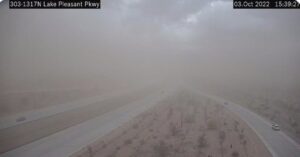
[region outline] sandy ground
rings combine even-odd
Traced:
[[[271,157],[272,156],[254,132],[242,121],[232,113],[227,110],[221,105],[214,101],[208,98],[196,96],[186,91],[183,91],[169,97],[153,108],[143,113],[120,128],[116,129],[106,136],[99,139],[75,153],[71,157],[138,157],[142,156],[147,157],[165,157],[169,156],[176,157],[198,157],[200,156],[211,157]]]
[[[263,94],[259,95],[259,92],[257,95],[253,95],[241,93],[238,94],[234,93],[227,92],[227,94],[220,94],[221,96],[238,104],[242,105],[247,108],[265,118],[280,125],[281,130],[285,132],[288,135],[294,140],[300,144],[300,100],[298,94],[289,94],[283,93],[279,96],[264,96]],[[289,95],[285,97],[285,95]]]

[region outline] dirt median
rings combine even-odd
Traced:
[[[106,136],[101,138],[73,154],[72,157],[136,157],[143,156],[148,157],[187,156],[191,157],[202,156],[213,157],[218,156],[242,157],[240,156],[251,157],[271,157],[270,153],[254,132],[238,117],[224,108],[223,106],[208,98],[196,96],[189,92],[183,91],[166,99],[152,109],[147,111],[121,127],[116,129]]]

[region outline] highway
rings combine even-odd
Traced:
[[[6,124],[4,128],[0,129],[0,154],[14,149],[18,147],[40,139],[55,133],[99,116],[140,99],[144,98],[150,94],[158,90],[158,86],[150,86],[126,91],[128,92],[119,92],[102,96],[89,98],[80,101],[76,103],[72,107],[72,103],[64,105],[52,107],[37,111],[37,113],[33,112],[32,114],[26,113],[22,114],[27,118],[27,121],[23,123],[17,123],[9,119],[6,121],[2,120],[2,124]]]
[[[49,117],[42,117],[41,119],[7,128],[3,130],[12,129],[18,132],[12,133],[8,130],[5,134],[1,133],[2,138],[8,142],[14,138],[18,138],[18,136],[11,136],[10,140],[6,134],[19,135],[20,140],[15,140],[18,142],[25,138],[28,143],[19,143],[18,147],[10,150],[0,155],[0,157],[66,157],[77,151],[113,130],[127,122],[134,117],[145,111],[176,91],[174,87],[164,91],[162,87],[136,93],[126,94],[117,99],[113,98],[108,101],[101,101],[101,103],[92,104],[74,108],[61,113],[56,114]],[[224,105],[227,109],[234,113],[244,120],[255,132],[266,146],[274,157],[299,157],[300,151],[300,146],[289,137],[282,132],[272,130],[270,122],[256,114],[241,106],[217,97],[203,93],[198,90],[188,89],[199,94],[200,95],[209,97]],[[60,122],[67,119],[72,119],[72,126],[68,121],[64,121],[60,127],[49,132],[46,126],[50,124]],[[31,131],[37,130],[39,134],[41,129],[46,129],[46,133],[39,135],[33,134],[40,138],[26,139],[30,132]],[[24,131],[23,125],[27,125],[30,130]],[[3,143],[4,140],[0,141],[0,145],[4,146],[8,143]],[[110,106],[108,109],[104,104]],[[226,106],[224,102],[229,102]],[[36,123],[38,125],[32,125]],[[27,135],[22,133],[27,133]]]
[[[273,157],[299,157],[300,155],[300,145],[293,140],[282,132],[283,131],[276,131],[272,130],[271,126],[271,122],[265,119],[245,108],[240,105],[225,100],[221,98],[206,94],[200,93],[201,95],[205,95],[212,98],[216,100],[222,104],[228,109],[239,116],[241,118],[252,128],[264,143],[267,147],[271,153]],[[228,105],[225,105],[224,102],[228,102]]]
[[[105,135],[114,129],[118,127],[127,122],[144,111],[157,104],[158,101],[161,100],[171,92],[165,91],[162,95],[161,91],[156,91],[142,98],[125,105],[94,118],[73,126],[66,129],[45,137],[2,154],[1,153],[0,157],[66,157],[79,150],[83,147],[91,143],[95,140]]]
[[[99,103],[99,102],[103,103],[103,101],[113,100],[117,98],[124,97],[128,96],[127,97],[133,93],[140,93],[141,90],[144,91],[150,86],[148,85],[144,87],[123,90],[112,92],[98,96],[94,96],[62,104],[55,105],[41,109],[28,111],[15,114],[5,117],[1,117],[0,122],[0,130],[1,130],[19,125],[37,120],[55,115],[66,112],[72,110],[88,106],[92,104]],[[21,121],[17,121],[15,120],[19,118],[24,116],[25,120]]]

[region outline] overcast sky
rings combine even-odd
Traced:
[[[196,78],[232,83],[277,84],[281,86],[300,85],[300,10],[234,10],[230,0],[119,0],[102,0],[102,10],[9,10],[6,2],[0,4],[0,80],[3,88],[15,88],[19,85],[28,82],[38,80],[42,83],[60,80],[102,78],[122,78],[133,81],[166,77],[167,76]]]

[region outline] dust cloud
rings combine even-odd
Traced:
[[[55,91],[98,88],[104,92],[121,88],[125,89],[130,87],[141,86],[158,82],[184,82],[200,89],[228,97],[237,100],[248,96],[252,101],[258,94],[282,100],[287,99],[285,103],[299,106],[300,102],[300,52],[300,23],[298,10],[232,10],[232,1],[222,0],[203,1],[195,0],[167,0],[163,1],[155,0],[104,0],[100,10],[8,10],[8,0],[0,4],[0,89],[6,100],[8,93],[47,91]],[[82,94],[79,93],[69,97],[76,97]],[[7,105],[1,102],[2,108]],[[22,100],[28,103],[32,100]]]
[[[201,148],[185,152],[198,154],[204,152],[210,155],[218,151],[214,148],[226,148],[234,156],[241,154],[241,156],[253,153],[252,156],[271,156],[256,135],[242,120],[227,111],[222,103],[200,97],[187,89],[200,90],[204,93],[221,97],[227,100],[241,105],[269,120],[279,124],[281,129],[296,141],[300,142],[300,15],[298,9],[264,10],[234,10],[230,0],[102,0],[102,9],[9,9],[7,0],[0,4],[0,137],[1,145],[0,154],[74,126],[96,118],[118,109],[116,118],[123,107],[136,101],[147,100],[157,91],[155,98],[165,97],[161,104],[133,119],[140,122],[140,128],[132,126],[133,121],[105,137],[107,141],[119,134],[125,134],[119,143],[130,146],[138,143],[130,141],[132,133],[146,133],[136,138],[143,143],[143,137],[153,135],[145,150],[153,146],[154,153],[178,151],[178,144],[171,148],[165,147],[175,139],[184,139],[182,135],[192,138],[191,142],[197,143]],[[183,87],[167,98],[168,90],[162,87]],[[164,134],[155,134],[159,132],[167,134],[170,138],[157,144],[156,140],[165,138]],[[110,154],[110,148],[114,148],[113,144],[98,152]],[[210,129],[210,120],[220,128]],[[150,104],[140,103],[133,108],[144,107]],[[175,135],[178,129],[189,133]],[[140,131],[144,127],[149,127],[149,133]],[[138,111],[123,110],[129,114],[138,113]],[[94,144],[98,146],[103,144],[101,139]],[[177,126],[179,121],[183,122],[186,118],[186,123]],[[159,129],[152,134],[151,127]],[[101,120],[94,126],[102,126]],[[242,136],[238,129],[238,124],[242,131]],[[133,128],[131,132],[124,127]],[[168,134],[175,130],[174,136]],[[193,148],[186,144],[186,149]],[[116,148],[121,153],[123,148]],[[229,132],[235,128],[233,135]],[[220,151],[221,156],[227,152]],[[167,113],[174,116],[166,117]],[[207,141],[212,147],[206,146]]]

